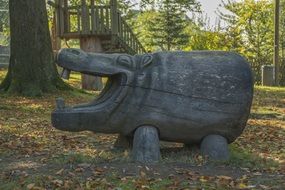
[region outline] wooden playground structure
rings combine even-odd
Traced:
[[[121,12],[118,9],[117,0],[110,0],[110,5],[96,5],[94,0],[81,0],[78,5],[69,6],[69,0],[57,0],[54,2],[48,1],[55,9],[54,14],[55,24],[54,31],[53,31],[58,38],[69,40],[70,39],[82,39],[86,40],[92,38],[98,38],[95,40],[99,40],[102,46],[104,52],[110,53],[119,52],[123,52],[131,54],[145,53],[146,52],[144,48],[135,35],[123,17]]]
[[[53,49],[57,52],[60,48],[60,40],[78,39],[80,42],[80,48],[86,52],[109,53],[127,53],[132,55],[137,54],[145,53],[146,51],[130,27],[125,20],[122,14],[118,8],[117,0],[110,0],[109,4],[96,3],[96,0],[81,0],[75,5],[70,5],[69,0],[56,0],[47,2],[54,7],[54,24],[52,30]],[[98,90],[102,89],[101,79],[97,77],[93,77],[85,75],[82,75],[82,88],[89,90],[93,89]]]

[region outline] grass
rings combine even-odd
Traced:
[[[230,160],[225,163],[228,164],[232,166],[239,167],[247,168],[251,170],[265,170],[263,169],[271,170],[275,170],[279,167],[279,163],[275,161],[272,159],[265,159],[253,153],[249,150],[240,148],[235,144],[232,144],[230,148],[231,155]]]
[[[182,144],[172,143],[162,143],[162,155],[163,159],[161,163],[147,166],[131,163],[129,150],[118,150],[113,148],[117,135],[105,135],[88,132],[74,133],[59,131],[51,127],[50,120],[50,113],[55,107],[55,101],[56,97],[62,97],[66,100],[66,104],[75,104],[87,102],[93,99],[96,93],[82,91],[60,92],[45,95],[39,98],[27,98],[0,94],[0,189],[140,189],[280,189],[284,188],[285,168],[285,88],[265,87],[256,86],[252,111],[248,125],[240,138],[230,146],[231,157],[228,162],[219,163],[212,162],[202,157],[197,149],[184,148]],[[80,88],[80,74],[73,74],[69,83],[76,88]],[[4,78],[6,71],[1,70],[0,75],[0,82]]]

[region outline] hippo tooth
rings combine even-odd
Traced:
[[[61,110],[65,108],[65,102],[63,98],[57,98],[56,101],[56,106],[58,110]]]

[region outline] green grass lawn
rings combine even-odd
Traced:
[[[285,88],[260,87],[255,87],[255,93],[252,111],[248,124],[242,136],[230,146],[231,152],[231,159],[227,162],[222,163],[212,162],[202,157],[196,149],[184,148],[182,144],[172,143],[162,143],[162,163],[147,166],[133,163],[129,158],[130,150],[116,150],[112,146],[116,139],[117,135],[109,135],[95,134],[90,132],[72,133],[59,131],[51,127],[50,120],[50,113],[54,109],[56,97],[62,97],[66,100],[66,104],[76,104],[90,101],[95,97],[96,93],[76,91],[60,92],[53,94],[47,94],[39,98],[30,98],[11,96],[0,94],[0,189],[115,189],[285,189]],[[80,88],[80,74],[73,74],[69,83],[75,87]],[[1,70],[0,75],[0,82],[4,78],[6,71]]]

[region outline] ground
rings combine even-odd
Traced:
[[[134,164],[129,158],[130,151],[113,149],[113,145],[117,136],[111,135],[94,134],[90,132],[75,133],[63,132],[52,128],[50,121],[50,114],[55,106],[55,97],[64,97],[67,104],[75,104],[90,101],[97,94],[76,90],[69,92],[56,92],[52,94],[47,94],[40,98],[33,99],[0,94],[0,189],[32,189],[36,190],[49,189],[162,189],[285,189],[285,88],[273,88],[256,86],[252,111],[248,124],[242,136],[237,141],[230,145],[231,157],[228,162],[212,162],[201,156],[196,148],[183,147],[183,145],[175,143],[162,143],[162,163],[151,165]],[[75,87],[79,87],[79,74],[73,74],[69,83]],[[4,77],[6,71],[0,69],[0,82]]]

